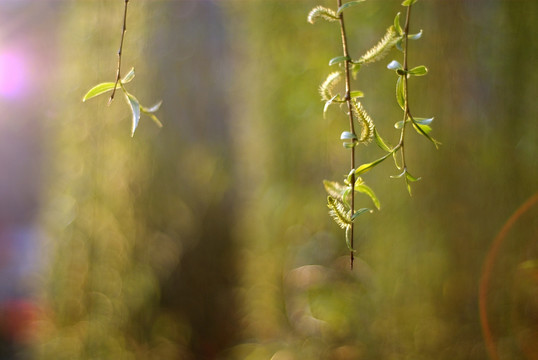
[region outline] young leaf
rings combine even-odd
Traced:
[[[357,140],[357,136],[354,134],[348,131],[343,131],[340,138],[342,140]]]
[[[367,195],[370,197],[374,204],[377,209],[380,210],[380,202],[379,200],[372,189],[368,186],[362,182],[362,179],[358,180],[355,185],[355,190],[359,192]]]
[[[363,92],[358,90],[355,90],[350,92],[350,96],[352,99],[356,98],[360,98],[364,97],[364,93]]]
[[[347,226],[345,229],[346,231],[346,244],[348,248],[349,251],[354,252],[355,252],[351,245],[351,226]]]
[[[125,92],[126,99],[130,106],[132,111],[132,131],[131,136],[134,136],[134,133],[138,125],[140,117],[140,105],[137,99],[131,94],[127,92]]]
[[[409,74],[416,76],[421,76],[426,75],[428,71],[426,67],[422,65],[420,66],[415,67],[408,71]]]
[[[102,94],[109,91],[113,90],[115,86],[115,82],[105,82],[97,85],[91,88],[84,96],[82,100],[83,102],[94,97]],[[116,87],[117,88],[119,87],[119,83]]]
[[[404,6],[410,6],[414,4],[417,0],[406,0],[404,1],[403,1],[401,5]]]
[[[387,66],[388,69],[393,70],[403,69],[402,65],[397,61],[396,60],[392,60]]]
[[[413,118],[411,118],[412,123],[413,121],[413,126],[418,133],[424,136],[433,143],[437,150],[441,143],[436,140],[429,135],[422,127],[426,126],[430,127],[427,125],[420,125],[415,122]]]
[[[398,34],[398,35],[402,36],[403,35],[403,31],[400,25],[400,20],[399,22],[400,16],[400,12],[398,12],[394,20],[394,25],[393,23],[394,28]]]
[[[338,98],[338,94],[336,94],[330,99],[326,101],[324,106],[323,115],[325,116],[326,113],[329,107],[333,102],[334,101]]]
[[[420,30],[419,33],[414,34],[410,34],[408,35],[408,39],[413,40],[417,40],[421,38],[422,36],[422,30]]]
[[[428,125],[424,125],[416,123],[413,124],[413,125],[419,134],[421,134],[421,132],[426,132],[424,133],[429,134],[432,130],[432,128]],[[423,131],[421,131],[416,128],[419,128]]]
[[[339,57],[332,58],[329,62],[329,66],[331,66],[338,63],[351,60],[352,59],[348,56],[337,56]]]
[[[121,81],[122,84],[125,84],[131,81],[135,76],[134,66],[130,70]]]
[[[405,104],[404,87],[404,83],[402,80],[403,76],[399,76],[397,80],[396,87],[396,95],[397,101],[401,108],[405,111]]]
[[[337,17],[338,16],[347,8],[357,5],[366,0],[357,0],[355,1],[351,1],[346,3],[339,7],[339,8],[336,13]]]
[[[162,104],[162,100],[160,101],[151,107],[150,108],[146,108],[142,107],[143,112],[148,113],[153,113],[159,110],[159,109]]]
[[[384,141],[380,136],[376,129],[374,127],[374,139],[377,145],[382,149],[388,152],[392,151],[391,150],[390,148]]]
[[[359,216],[364,213],[369,212],[371,213],[373,211],[370,209],[366,208],[362,208],[358,210],[351,216],[351,220],[353,221]]]
[[[394,124],[394,127],[397,129],[401,129],[403,127],[404,123],[403,119],[402,121],[399,121]]]
[[[358,176],[370,170],[377,165],[383,161],[389,156],[393,153],[391,152],[378,159],[374,161],[360,166],[356,169],[355,170],[355,175]]]
[[[412,119],[418,124],[425,125],[429,125],[434,120],[433,116],[432,118],[418,118],[416,117]]]
[[[407,170],[406,172],[406,179],[411,182],[415,182],[420,180],[422,178],[418,177],[419,178],[412,176],[414,175],[411,175]]]

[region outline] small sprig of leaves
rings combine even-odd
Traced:
[[[146,107],[142,106],[135,96],[126,90],[125,85],[131,81],[134,78],[135,74],[134,68],[132,68],[125,77],[116,82],[106,82],[100,83],[91,88],[84,96],[82,100],[84,102],[92,98],[116,89],[121,89],[130,108],[132,113],[132,125],[131,136],[133,136],[140,120],[141,112],[148,116],[160,127],[163,125],[154,113],[159,110],[159,109],[163,101],[160,101],[156,104],[150,107]]]
[[[137,98],[134,95],[127,91],[124,85],[131,81],[135,75],[134,67],[129,71],[125,77],[121,78],[121,72],[122,58],[124,39],[127,28],[127,12],[129,0],[125,0],[124,4],[123,23],[119,49],[116,73],[116,78],[114,82],[106,82],[100,83],[91,88],[84,96],[82,100],[84,102],[87,100],[102,94],[112,91],[108,103],[110,105],[114,98],[117,88],[121,89],[130,108],[132,113],[132,123],[131,136],[134,136],[134,134],[139,122],[141,113],[148,115],[157,125],[158,127],[162,127],[162,124],[154,113],[160,108],[162,101],[148,108],[141,105]]]
[[[329,207],[329,214],[346,233],[346,243],[350,252],[350,262],[353,269],[353,232],[355,220],[362,214],[373,211],[367,208],[361,208],[355,211],[355,192],[367,195],[379,211],[381,206],[379,200],[372,189],[365,184],[362,175],[392,156],[398,169],[402,171],[397,177],[404,177],[410,194],[411,191],[410,183],[419,180],[407,171],[404,147],[405,131],[407,123],[411,123],[417,132],[431,141],[437,148],[439,143],[429,135],[433,118],[417,118],[412,116],[409,108],[407,79],[412,76],[424,76],[428,69],[423,65],[408,69],[407,62],[408,40],[415,40],[421,37],[422,31],[413,35],[409,35],[409,23],[411,6],[418,0],[406,0],[401,4],[407,7],[406,21],[403,30],[400,24],[400,12],[396,15],[393,24],[388,27],[385,33],[377,43],[356,60],[349,55],[344,20],[344,11],[367,0],[349,1],[343,4],[341,0],[337,0],[337,11],[321,6],[315,7],[309,14],[307,20],[312,24],[319,20],[331,22],[339,22],[343,54],[329,60],[329,66],[338,65],[340,69],[330,73],[320,86],[319,91],[322,99],[325,103],[323,112],[324,116],[332,104],[347,105],[347,113],[350,123],[350,130],[342,132],[340,138],[343,142],[343,146],[351,151],[351,168],[343,183],[325,180],[324,186],[328,194],[327,206]],[[387,67],[397,72],[396,96],[398,103],[404,112],[403,120],[396,123],[395,127],[400,130],[400,139],[397,145],[393,147],[388,145],[379,134],[372,119],[359,99],[365,96],[361,90],[351,90],[350,73],[355,78],[363,66],[383,60],[394,47],[403,52],[403,65],[394,60]],[[360,144],[369,144],[372,140],[386,154],[373,161],[355,166],[355,148]],[[345,82],[345,93],[335,91],[336,87],[343,79]],[[362,131],[359,136],[355,131],[355,121],[361,126]],[[398,163],[396,155],[401,152],[402,165]]]

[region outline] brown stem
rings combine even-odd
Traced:
[[[343,54],[346,58],[344,63],[345,73],[345,99],[347,106],[349,115],[350,131],[355,136],[354,121],[350,92],[351,93],[349,61],[350,57],[349,56],[347,40],[345,28],[343,12],[339,16],[342,42]],[[350,232],[350,246],[352,250],[350,253],[350,268],[353,269],[354,258],[354,254],[353,250],[354,246],[354,225],[352,221]],[[355,174],[352,172],[351,179],[351,214],[354,214],[355,202]],[[355,169],[355,147],[351,147],[351,170]],[[342,4],[342,0],[337,0],[337,6],[339,9]]]
[[[120,80],[121,76],[121,68],[122,52],[124,40],[124,38],[126,30],[127,8],[128,6],[129,0],[125,0],[122,31],[119,49],[118,52],[118,56],[117,71],[115,83],[113,90],[108,102],[108,106],[113,101],[117,86]]]

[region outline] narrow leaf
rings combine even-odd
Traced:
[[[417,0],[406,0],[402,2],[402,6],[410,6],[414,4]]]
[[[358,137],[354,134],[348,131],[343,131],[340,138],[342,140],[356,140],[357,138]]]
[[[389,156],[393,153],[388,153],[382,157],[372,162],[359,166],[355,171],[355,175],[357,175],[357,176],[367,172],[377,165],[383,161]]]
[[[423,132],[424,132],[427,134],[429,134],[432,130],[432,128],[428,125],[423,125],[416,123],[412,125],[414,126],[416,131],[420,134]],[[420,130],[416,129],[419,128],[420,128]]]
[[[382,149],[388,152],[392,151],[391,150],[389,147],[380,136],[376,129],[374,127],[374,139],[377,145]]]
[[[162,104],[162,100],[156,104],[149,108],[147,108],[141,107],[141,110],[146,113],[153,113],[159,110],[159,109]]]
[[[396,31],[400,36],[403,35],[403,31],[400,25],[400,12],[398,12],[394,20],[394,28]]]
[[[419,178],[412,176],[414,175],[411,175],[407,170],[406,172],[406,179],[411,182],[415,182],[420,180],[422,178],[418,177]]]
[[[361,183],[355,185],[355,190],[359,192],[367,195],[370,197],[374,204],[377,209],[380,210],[380,202],[374,192],[370,187],[363,183]]]
[[[336,13],[337,17],[338,16],[347,8],[357,5],[366,0],[357,0],[355,1],[351,1],[346,3],[339,7],[339,8]]]
[[[417,40],[421,38],[422,37],[422,33],[423,33],[421,29],[419,32],[419,33],[414,34],[410,34],[408,35],[408,39],[413,40]]]
[[[434,117],[430,118],[416,118],[415,116],[414,121],[418,124],[425,125],[429,125],[434,119]]]
[[[428,70],[425,66],[422,65],[420,66],[415,67],[408,71],[409,74],[416,76],[422,76],[427,74]]]
[[[122,84],[125,84],[131,81],[135,76],[135,74],[134,67],[132,67],[129,72],[125,75],[123,79],[121,80]]]
[[[325,102],[323,113],[325,117],[325,115],[329,107],[333,102],[334,100],[338,98],[338,94],[336,95],[335,95],[330,99]]]
[[[351,245],[351,226],[348,226],[345,228],[346,232],[346,244],[350,252],[355,252]]]
[[[438,149],[438,148],[441,143],[436,140],[429,135],[428,134],[422,127],[428,125],[419,125],[415,122],[413,118],[411,118],[412,123],[413,121],[413,126],[418,133],[424,136],[433,143],[436,148]]]
[[[134,133],[138,125],[140,117],[140,105],[137,99],[131,94],[127,92],[125,92],[126,99],[129,104],[131,108],[132,114],[132,131],[131,136],[134,136]]]
[[[399,121],[395,123],[394,126],[397,129],[401,129],[403,126],[404,125],[404,121]]]
[[[352,99],[355,98],[360,98],[364,97],[364,93],[363,92],[358,90],[355,90],[350,92],[350,96]]]
[[[403,111],[404,109],[405,111],[405,104],[404,87],[404,83],[402,80],[402,76],[399,76],[397,80],[396,87],[396,96],[398,104],[399,104]]]
[[[397,175],[392,175],[389,177],[394,179],[403,177],[406,173],[406,169],[404,169],[403,172]]]
[[[340,63],[342,62],[351,60],[352,59],[348,56],[340,56],[332,58],[329,62],[329,66],[331,66],[335,64]]]
[[[109,91],[113,90],[115,86],[115,82],[105,82],[97,85],[91,88],[84,96],[82,100],[83,102],[94,97],[102,94]],[[118,86],[116,87],[119,87],[119,83]]]
[[[351,220],[353,221],[359,216],[364,213],[369,212],[369,213],[374,212],[370,209],[366,208],[362,208],[358,210],[351,216]]]
[[[387,68],[393,70],[402,69],[402,66],[398,61],[394,60],[387,65]]]

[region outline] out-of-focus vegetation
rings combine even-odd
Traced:
[[[30,82],[43,91],[13,100],[0,91],[7,115],[0,117],[1,167],[30,174],[30,186],[0,174],[0,191],[9,199],[0,203],[1,227],[23,222],[40,230],[32,237],[39,272],[14,278],[9,266],[23,261],[0,248],[0,354],[6,358],[73,359],[486,359],[487,353],[480,323],[478,289],[485,257],[494,238],[513,212],[538,190],[537,70],[538,46],[533,37],[538,5],[534,0],[419,1],[414,5],[411,33],[424,29],[422,41],[410,43],[409,65],[428,64],[429,77],[411,83],[410,104],[436,117],[436,138],[444,144],[435,152],[430,143],[417,135],[407,155],[421,181],[413,187],[413,198],[391,178],[393,168],[380,164],[378,172],[363,175],[383,203],[382,211],[356,224],[356,268],[351,272],[340,231],[327,215],[322,179],[336,175],[348,166],[339,137],[343,127],[338,107],[330,108],[324,120],[317,87],[326,75],[328,61],[341,53],[331,24],[309,25],[305,16],[320,1],[131,1],[123,58],[124,70],[134,66],[138,77],[129,86],[143,104],[164,100],[159,116],[165,127],[159,129],[143,117],[133,139],[130,135],[130,115],[118,100],[107,107],[102,101],[80,102],[81,97],[94,84],[115,74],[123,1],[43,1],[39,3],[18,1],[0,4],[11,17],[2,20],[6,29],[19,29],[0,36],[25,42],[34,35],[55,50],[40,57],[41,46],[29,45],[25,64],[48,71],[34,71]],[[486,300],[490,329],[500,359],[537,359],[537,206],[520,216],[503,239],[493,268]],[[392,125],[402,117],[394,96],[394,74],[381,62],[359,76],[365,103],[387,140],[396,144],[399,133]],[[358,55],[375,43],[400,9],[400,1],[368,1],[346,13],[351,52]],[[42,160],[38,177],[33,171],[32,156],[10,151],[9,140],[15,134],[32,145],[27,152]],[[29,191],[38,202],[23,202],[37,211],[15,218],[17,198]],[[5,289],[10,278],[20,282],[16,307]],[[357,155],[361,162],[378,157],[378,150],[358,147]]]

